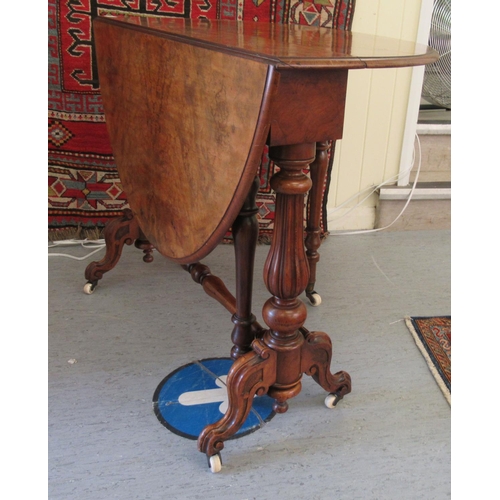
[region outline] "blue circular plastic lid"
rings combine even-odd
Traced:
[[[232,358],[211,358],[201,360],[182,366],[164,378],[155,391],[153,398],[153,409],[160,422],[172,432],[189,439],[197,439],[203,428],[221,419],[226,412],[228,403],[226,384],[227,375],[233,363]],[[276,415],[272,407],[275,399],[266,395],[254,397],[252,408],[244,424],[232,438],[238,438],[258,430]]]

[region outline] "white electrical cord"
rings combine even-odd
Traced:
[[[392,226],[403,214],[411,200],[417,185],[417,183],[421,167],[421,149],[420,140],[418,134],[415,134],[418,150],[418,164],[413,185],[406,202],[398,216],[389,224],[383,227],[371,229],[340,232],[332,232],[330,236],[344,235],[365,234],[384,230]],[[350,198],[333,211],[337,210],[349,201],[358,196],[365,191],[371,188],[371,192],[366,197],[344,214],[333,221],[337,221],[349,213],[362,203],[377,190],[388,183],[412,170],[415,163],[415,150],[414,148],[412,163],[411,167],[407,171],[394,176],[388,180],[373,188],[369,187],[364,189],[364,190]]]
[[[353,210],[359,206],[375,192],[383,186],[392,182],[395,180],[399,180],[400,177],[404,176],[408,173],[413,169],[414,161],[414,157],[411,166],[406,170],[397,174],[380,184],[376,186],[369,186],[365,188],[359,192],[353,195],[342,203],[333,209],[330,213],[331,214],[339,210],[346,205],[351,201],[356,198],[357,198],[366,191],[371,190],[369,194],[362,200],[352,207],[349,211],[338,217],[332,220],[332,222],[337,221],[341,219],[347,215]]]
[[[77,240],[71,239],[69,240],[56,241],[49,244],[48,248],[52,248],[62,246],[81,246],[84,248],[92,248],[92,246],[97,245],[95,249],[86,255],[82,257],[78,257],[67,254],[61,253],[53,253],[49,252],[48,255],[50,257],[64,257],[73,259],[81,261],[86,259],[93,255],[101,250],[106,247],[104,239],[98,240]],[[91,246],[85,246],[86,243]]]

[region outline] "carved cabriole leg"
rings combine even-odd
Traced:
[[[235,434],[245,421],[251,409],[254,396],[260,396],[266,393],[275,380],[276,366],[276,354],[265,345],[257,338],[252,345],[252,351],[242,355],[235,361],[230,370],[227,378],[228,400],[228,409],[221,420],[204,428],[198,439],[198,449],[209,457],[213,456],[223,449],[225,441]]]
[[[301,347],[305,338],[299,330],[304,323],[307,315],[306,307],[298,297],[305,289],[309,280],[309,268],[303,241],[303,217],[304,197],[311,187],[311,180],[303,172],[315,158],[315,142],[299,145],[270,147],[270,157],[281,169],[273,177],[270,184],[276,193],[276,207],[273,239],[264,269],[264,279],[266,286],[273,297],[266,302],[263,308],[263,317],[270,330],[264,334],[263,342],[277,353],[277,365],[276,382],[267,393],[276,400],[274,408],[276,412],[281,413],[287,411],[288,405],[286,401],[300,392],[302,372],[301,361]]]
[[[123,216],[112,220],[107,224],[104,233],[104,237],[106,245],[106,255],[99,261],[91,262],[87,267],[85,271],[85,277],[91,286],[90,293],[95,287],[104,274],[115,267],[120,258],[124,244],[131,245],[134,241],[139,240],[139,242],[136,246],[143,249],[146,254],[143,260],[146,262],[153,260],[150,254],[154,247],[145,238],[131,210],[125,208]]]
[[[351,392],[351,379],[349,374],[343,371],[340,371],[332,375],[330,369],[332,354],[332,347],[331,340],[327,334],[322,332],[305,332],[305,342],[302,347],[302,369],[303,373],[312,376],[315,381],[324,389],[329,392],[337,395],[337,400],[342,399],[343,396]]]
[[[256,215],[258,211],[256,204],[256,197],[259,187],[259,177],[256,177],[242,208],[232,227],[232,232],[234,240],[234,244],[236,267],[236,312],[232,317],[234,327],[231,338],[234,345],[230,355],[234,359],[251,350],[251,344],[255,337],[255,332],[252,326],[256,319],[251,310],[252,306],[252,294],[255,253],[259,230]]]
[[[307,221],[305,245],[307,249],[306,254],[308,259],[310,270],[310,277],[309,282],[306,288],[306,295],[313,305],[318,305],[321,301],[320,297],[314,289],[316,280],[316,267],[320,257],[318,250],[321,244],[321,229],[320,224],[324,184],[328,166],[328,157],[329,141],[324,141],[316,143],[316,156],[315,160],[310,166],[310,174],[312,182],[312,187],[308,197],[307,210]],[[332,154],[334,148],[335,142],[332,142]]]

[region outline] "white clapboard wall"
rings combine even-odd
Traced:
[[[400,167],[412,76],[412,68],[400,68],[351,71],[349,75],[344,132],[344,138],[337,143],[327,207],[329,230],[374,228],[378,195],[374,193],[362,202],[369,193],[370,186],[376,186],[392,178],[396,182]],[[421,4],[427,4],[430,0],[357,0],[352,29],[354,31],[416,41],[420,24]],[[357,193],[363,193],[358,198]]]

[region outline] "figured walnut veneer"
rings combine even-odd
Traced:
[[[131,207],[142,229],[156,249],[165,256],[183,264],[195,262],[209,253],[224,235],[238,213],[257,172],[269,127],[268,119],[264,119],[269,112],[268,88],[272,83],[272,72],[264,65],[252,60],[233,56],[154,36],[122,27],[96,22],[94,26],[103,99],[111,141],[121,179]]]

